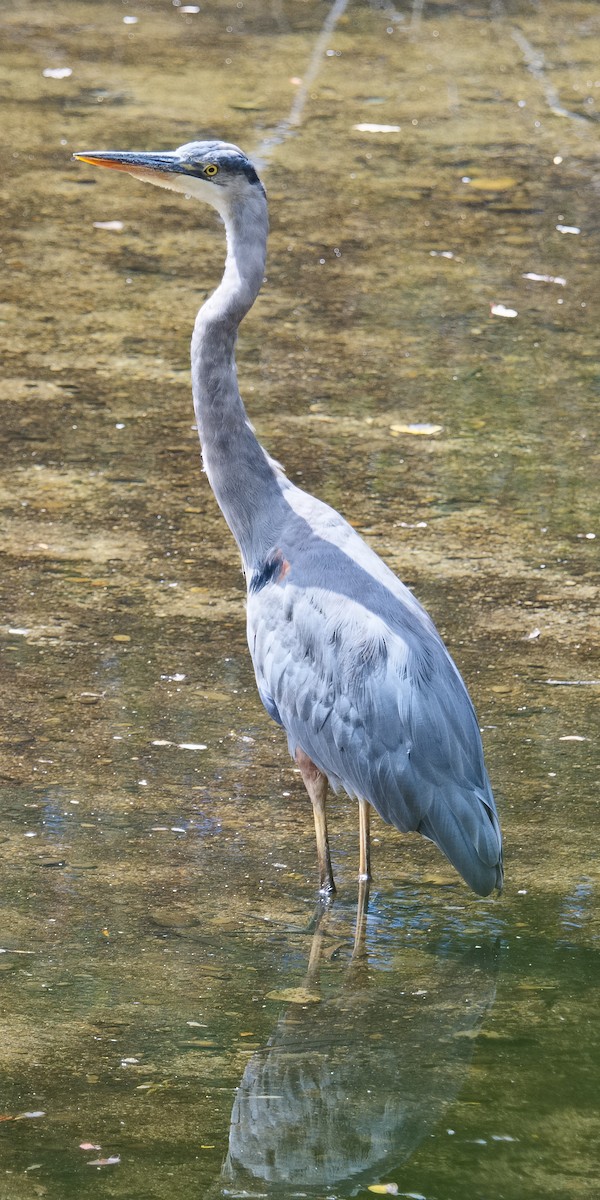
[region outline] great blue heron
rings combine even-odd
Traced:
[[[258,296],[265,268],[268,221],[266,193],[251,162],[236,146],[220,141],[194,141],[168,153],[83,152],[74,156],[85,162],[124,171],[141,180],[197,197],[216,208],[226,225],[227,255],[222,282],[197,313],[191,347],[193,395],[205,471],[223,514],[239,546],[248,589],[247,634],[260,697],[269,715],[286,730],[290,753],[298,765],[313,806],[322,896],[335,892],[328,840],[325,803],[328,783],[358,799],[360,841],[359,878],[370,879],[369,805],[402,832],[417,831],[437,844],[475,892],[486,896],[503,881],[501,832],[484,762],[479,728],[467,688],[426,611],[371,548],[334,509],[295,486],[260,445],[250,425],[238,389],[234,351],[238,327]]]

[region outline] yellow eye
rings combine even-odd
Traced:
[[[204,166],[204,174],[209,177],[213,177],[217,174],[219,169],[217,165],[213,163]]]

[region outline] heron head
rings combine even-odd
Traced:
[[[81,161],[126,172],[143,181],[193,196],[213,206],[223,215],[232,203],[263,189],[255,168],[243,152],[237,146],[221,141],[192,141],[171,152],[129,152],[113,151],[79,152],[73,157]]]

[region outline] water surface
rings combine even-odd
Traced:
[[[3,15],[2,317],[2,784],[0,1193],[9,1200],[33,1197],[361,1197],[382,1181],[429,1200],[577,1200],[598,1195],[598,1113],[597,692],[597,306],[599,19],[592,0],[324,5],[312,2],[173,5],[166,0],[71,2],[54,7],[15,1]],[[309,805],[280,735],[260,707],[245,646],[242,580],[236,551],[201,473],[190,399],[188,343],[195,310],[218,280],[224,252],[217,218],[197,205],[70,161],[73,149],[169,149],[197,136],[224,136],[259,157],[273,219],[266,285],[238,343],[241,389],[261,438],[294,480],[343,510],[428,606],[465,676],[478,710],[506,839],[508,876],[501,900],[474,899],[432,847],[376,824],[371,903],[362,953],[352,956],[357,860],[356,809],[341,797],[331,805],[332,849],[340,894],[330,913],[315,915],[316,861]]]

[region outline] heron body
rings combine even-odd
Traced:
[[[223,514],[239,546],[248,589],[247,634],[260,697],[269,715],[286,731],[290,753],[298,763],[314,808],[322,893],[334,891],[325,814],[327,784],[359,799],[362,876],[369,876],[369,806],[402,832],[416,831],[435,842],[474,891],[483,896],[502,886],[502,843],[497,814],[485,767],[478,723],[465,684],[426,610],[338,512],[294,485],[260,445],[251,427],[236,383],[235,346],[238,327],[255,300],[263,280],[268,226],[266,194],[251,163],[237,147],[223,142],[192,142],[171,153],[88,152],[75,156],[85,161],[126,171],[143,180],[193,195],[217,208],[226,227],[227,255],[222,282],[197,314],[191,346],[193,395],[205,471]]]

